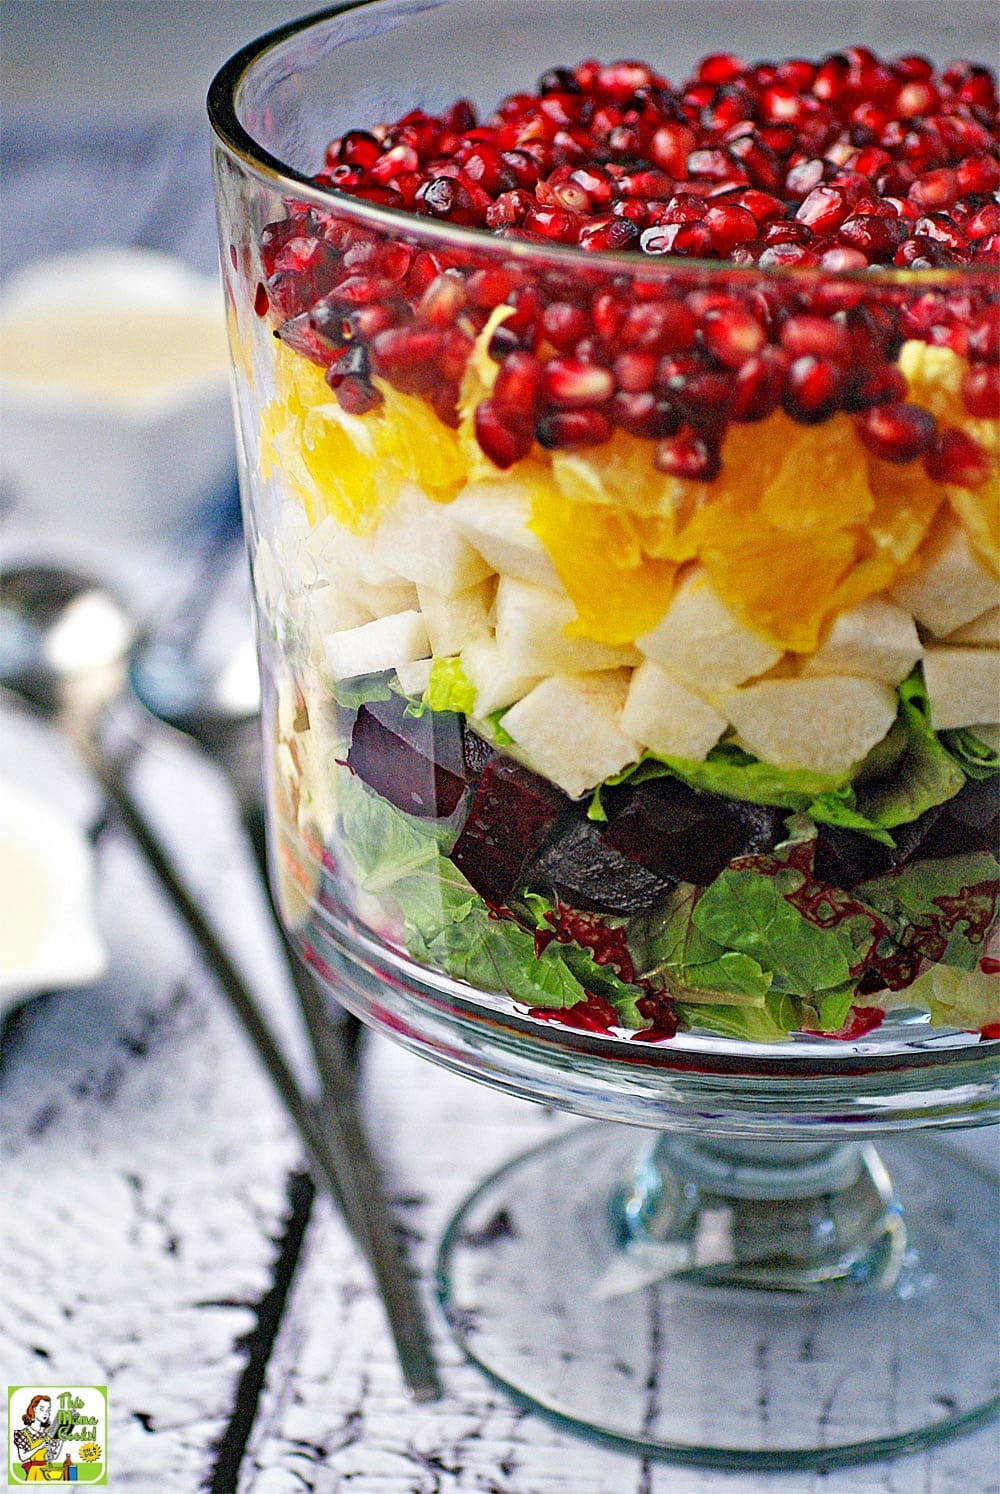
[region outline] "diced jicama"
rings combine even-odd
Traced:
[[[621,720],[623,730],[642,745],[662,756],[702,761],[726,729],[727,720],[701,697],[676,680],[657,665],[647,660],[633,673]]]
[[[404,485],[376,527],[373,543],[374,553],[384,564],[417,584],[433,585],[440,592],[455,592],[472,586],[490,573],[490,567],[456,526],[450,505],[432,501],[414,483]]]
[[[530,497],[525,485],[509,479],[501,482],[482,481],[469,484],[449,506],[449,514],[453,522],[493,570],[502,575],[515,577],[557,590],[562,589],[557,573],[542,543],[528,527],[530,512]]]
[[[926,649],[923,662],[923,672],[930,704],[932,725],[939,730],[972,726],[978,723],[996,722],[1000,716],[1000,649],[943,646]]]
[[[910,673],[921,654],[921,643],[911,615],[883,598],[872,597],[839,614],[834,620],[820,648],[803,662],[803,675],[844,675],[872,678],[896,685]]]
[[[628,687],[627,670],[577,674],[559,674],[545,679],[506,712],[501,723],[531,764],[575,798],[638,759],[640,745],[622,730],[620,722]]]
[[[897,584],[892,591],[893,600],[912,613],[919,623],[938,637],[944,637],[996,605],[998,600],[998,580],[974,551],[965,529],[953,521],[936,538],[925,554],[920,569]]]
[[[988,610],[948,635],[946,641],[950,644],[1000,647],[1000,605]]]
[[[516,578],[501,577],[496,595],[496,639],[513,667],[526,675],[543,676],[559,672],[574,673],[616,668],[639,662],[639,656],[633,648],[610,645],[567,634],[565,629],[576,617],[575,605],[564,595]]]
[[[637,639],[637,645],[644,655],[694,690],[710,695],[728,689],[768,670],[781,658],[782,650],[767,639],[747,628],[721,600],[711,585],[703,568],[694,567],[678,587],[667,611],[657,627]]]
[[[764,680],[727,694],[720,702],[746,748],[764,761],[785,768],[802,768],[835,778],[846,776],[888,732],[897,715],[897,692],[881,681],[843,676]]]
[[[391,616],[379,618],[355,628],[333,632],[325,638],[327,661],[335,679],[345,679],[387,670],[396,670],[402,664],[428,657],[430,650],[423,619],[419,612],[409,611]]]
[[[492,603],[492,582],[484,581],[459,591],[443,592],[435,587],[417,583],[418,598],[433,653],[438,656],[447,656],[459,653],[469,644],[489,637],[489,616]]]
[[[539,682],[540,676],[525,673],[513,663],[494,638],[486,638],[467,645],[461,652],[462,667],[475,692],[475,715],[484,718],[520,699]]]

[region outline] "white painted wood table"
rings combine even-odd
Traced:
[[[427,1294],[447,1394],[437,1405],[407,1404],[372,1281],[337,1216],[312,1196],[296,1141],[246,1042],[127,843],[112,830],[100,838],[100,913],[113,955],[111,975],[94,987],[32,1003],[9,1034],[2,1075],[3,1257],[0,1263],[0,1357],[9,1383],[108,1383],[111,1487],[185,1494],[204,1489],[259,1494],[350,1490],[354,1494],[856,1494],[993,1494],[999,1489],[997,1433],[987,1430],[907,1459],[824,1475],[711,1474],[650,1464],[580,1441],[515,1408],[460,1357]],[[365,1045],[363,1087],[370,1129],[414,1263],[429,1283],[436,1240],[450,1211],[485,1171],[531,1143],[576,1122],[450,1076],[375,1037]],[[142,776],[148,801],[176,841],[205,905],[226,933],[240,937],[248,965],[299,1061],[305,1052],[282,981],[276,949],[228,797],[214,771],[195,759],[148,762]],[[70,771],[26,738],[22,726],[0,717],[0,772],[30,785],[41,773],[82,813],[88,797]],[[992,1155],[991,1140],[980,1133],[965,1142],[980,1156]]]

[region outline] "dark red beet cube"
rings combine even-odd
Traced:
[[[463,754],[461,717],[453,713],[428,711],[417,717],[406,716],[406,699],[394,694],[388,701],[371,701],[359,707],[347,760],[349,766],[379,794],[400,809],[420,817],[435,818],[448,817],[457,806],[468,782]]]
[[[813,870],[817,880],[845,889],[852,889],[859,883],[882,875],[891,869],[896,860],[896,852],[868,836],[845,828],[820,824],[817,831]]]
[[[969,779],[960,792],[937,811],[929,811],[921,820],[934,816],[920,840],[919,857],[938,858],[987,851],[997,856],[1000,845],[1000,777],[979,780]]]
[[[527,884],[553,887],[571,906],[590,911],[627,915],[650,910],[666,895],[673,883],[673,879],[665,879],[611,845],[603,827],[579,813],[575,813],[559,829],[555,837],[532,863],[527,874]]]
[[[769,851],[783,835],[784,810],[741,802],[696,790],[670,776],[642,783],[607,829],[606,838],[613,848],[661,878],[708,885],[735,857]]]
[[[561,791],[514,760],[499,755],[490,759],[483,769],[466,822],[450,854],[454,863],[486,901],[496,907],[503,906],[513,891],[523,885],[523,869],[569,801]]]

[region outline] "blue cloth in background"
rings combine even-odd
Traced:
[[[29,262],[48,255],[108,245],[146,247],[178,255],[197,270],[212,273],[217,267],[217,244],[212,190],[209,122],[166,125],[161,121],[100,118],[62,121],[47,115],[15,117],[4,121],[0,145],[3,190],[0,196],[0,275],[6,277]]]

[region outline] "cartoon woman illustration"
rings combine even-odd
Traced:
[[[62,1462],[58,1461],[62,1446],[62,1439],[52,1424],[52,1402],[47,1395],[35,1395],[22,1415],[23,1429],[14,1430],[13,1438],[27,1482],[73,1481],[76,1470],[68,1453]]]

